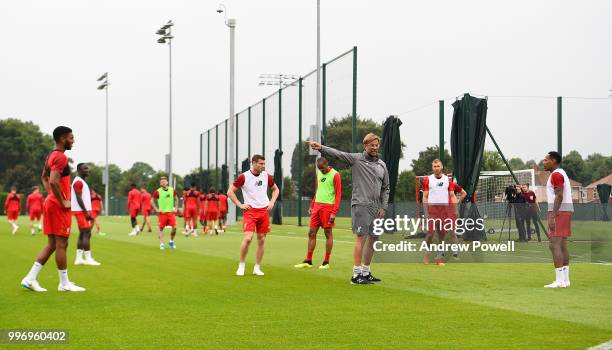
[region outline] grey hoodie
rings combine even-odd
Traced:
[[[339,159],[351,166],[352,172],[352,191],[351,206],[356,205],[362,205],[378,209],[380,208],[387,209],[390,188],[388,171],[384,162],[378,158],[372,157],[364,151],[363,153],[350,153],[344,152],[325,146],[321,146],[320,153],[326,157]]]

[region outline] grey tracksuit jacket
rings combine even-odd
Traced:
[[[365,152],[361,153],[349,153],[340,151],[326,146],[322,146],[320,153],[325,157],[338,159],[350,165],[352,170],[352,191],[351,206],[356,205],[362,205],[374,208],[380,208],[387,209],[390,188],[388,171],[384,162],[378,158],[372,157]]]

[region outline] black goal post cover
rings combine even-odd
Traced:
[[[452,104],[454,108],[451,133],[451,150],[454,169],[453,174],[457,182],[467,193],[465,200],[466,204],[461,204],[460,218],[477,220],[481,218],[476,205],[473,200],[479,177],[483,156],[486,134],[487,100],[478,98],[466,94]],[[477,240],[486,239],[485,229],[478,229],[478,225],[465,226],[464,240]],[[467,213],[464,212],[467,205]]]
[[[389,199],[389,203],[386,215],[387,218],[396,218],[394,199],[398,178],[399,162],[401,155],[401,147],[400,126],[402,125],[402,121],[397,116],[389,116],[385,121],[383,125],[381,148],[381,159],[385,162],[389,175],[390,188]]]
[[[601,203],[602,213],[603,211],[602,220],[605,221],[609,221],[608,213],[607,212],[607,208],[610,195],[612,188],[612,186],[608,184],[599,184],[597,185],[597,189],[598,195]]]
[[[273,174],[274,181],[279,189],[279,195],[277,201],[277,203],[273,209],[273,213],[272,224],[282,225],[282,208],[283,204],[282,197],[283,183],[282,160],[283,151],[276,148],[274,158],[274,176]]]

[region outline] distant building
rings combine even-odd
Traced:
[[[594,182],[583,188],[581,195],[585,203],[594,202],[599,202],[599,198],[597,190],[597,185],[602,184],[607,184],[612,186],[612,173]],[[608,199],[608,202],[612,202],[612,197]]]

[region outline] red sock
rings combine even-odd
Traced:
[[[312,259],[313,251],[308,251],[307,254],[306,259],[307,261],[311,261]]]
[[[329,262],[330,258],[331,252],[326,252],[325,255],[324,261]]]

